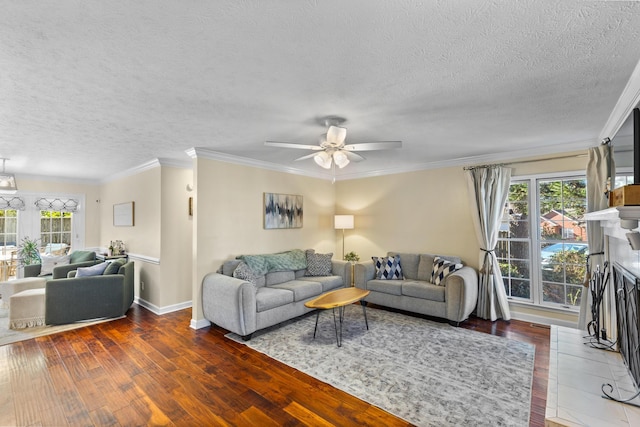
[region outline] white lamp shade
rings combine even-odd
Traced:
[[[352,215],[335,215],[334,218],[334,228],[337,229],[353,229],[354,227],[354,216]]]
[[[333,159],[336,164],[339,168],[342,168],[349,164],[350,161],[345,153],[341,151],[337,151],[333,153]]]
[[[323,151],[313,156],[315,162],[320,166],[326,169],[328,169],[331,167],[332,159],[330,155],[327,152]]]

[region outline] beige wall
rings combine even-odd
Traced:
[[[194,162],[195,204],[193,254],[194,259],[193,282],[193,321],[203,320],[201,304],[201,284],[205,275],[218,269],[224,260],[231,259],[238,255],[251,253],[256,254],[296,249],[314,248],[320,252],[332,252],[336,250],[335,234],[332,223],[334,211],[335,187],[329,181],[238,165],[198,157]],[[298,229],[264,230],[263,225],[263,192],[303,195],[303,227]]]
[[[355,229],[345,231],[345,252],[354,251],[364,260],[374,256],[384,255],[389,251],[401,251],[460,256],[466,264],[478,267],[478,245],[471,218],[466,183],[462,167],[456,167],[344,181],[336,183],[336,214],[355,214]],[[338,238],[341,245],[341,233]]]
[[[111,240],[122,240],[125,244],[127,251],[133,253],[155,258],[160,258],[161,239],[161,167],[156,167],[134,175],[114,180],[102,185],[100,194],[101,246],[108,247]],[[117,227],[113,225],[113,205],[134,201],[134,227]]]
[[[193,180],[193,172],[189,169],[184,169],[162,166],[161,171],[161,253],[160,257],[161,287],[158,303],[161,308],[191,302],[192,290],[191,272],[192,268],[192,255],[191,251],[192,239],[192,219],[188,211],[188,199],[193,195],[186,188]]]

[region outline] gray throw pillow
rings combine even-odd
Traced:
[[[334,253],[320,254],[307,251],[306,256],[307,265],[307,269],[304,276],[328,276],[332,275],[332,264],[331,260]]]
[[[103,275],[116,274],[119,272],[120,267],[124,265],[126,263],[126,259],[122,258],[120,258],[108,262],[106,267],[103,273]]]

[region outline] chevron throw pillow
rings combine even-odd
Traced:
[[[462,268],[464,264],[458,263],[453,263],[439,257],[435,257],[431,276],[431,283],[442,286],[444,285],[444,280],[446,276]]]
[[[389,280],[403,280],[403,276],[402,269],[400,261],[400,256],[394,256],[392,257],[371,257],[374,263],[376,268],[376,279]]]

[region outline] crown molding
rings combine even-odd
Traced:
[[[429,162],[401,167],[370,171],[361,173],[345,174],[336,177],[336,181],[340,181],[365,178],[388,175],[452,167],[461,167],[481,164],[502,163],[523,159],[571,152],[585,150],[600,142],[592,140],[583,140],[564,144],[558,144],[542,148],[538,147],[525,150],[512,151],[501,153],[497,153],[486,155],[472,156],[433,162]]]
[[[188,160],[183,160],[171,158],[158,158],[157,160],[161,166],[166,166],[184,169],[192,169],[193,166],[192,161]]]
[[[322,173],[321,171],[315,172],[311,172],[304,170],[264,161],[252,159],[234,155],[218,152],[207,148],[199,147],[195,147],[185,151],[191,158],[201,158],[252,167],[274,171],[322,179],[333,179],[332,174]]]
[[[608,119],[599,135],[599,140],[602,141],[606,138],[613,140],[614,137],[631,113],[634,108],[640,104],[640,60],[637,64]]]

